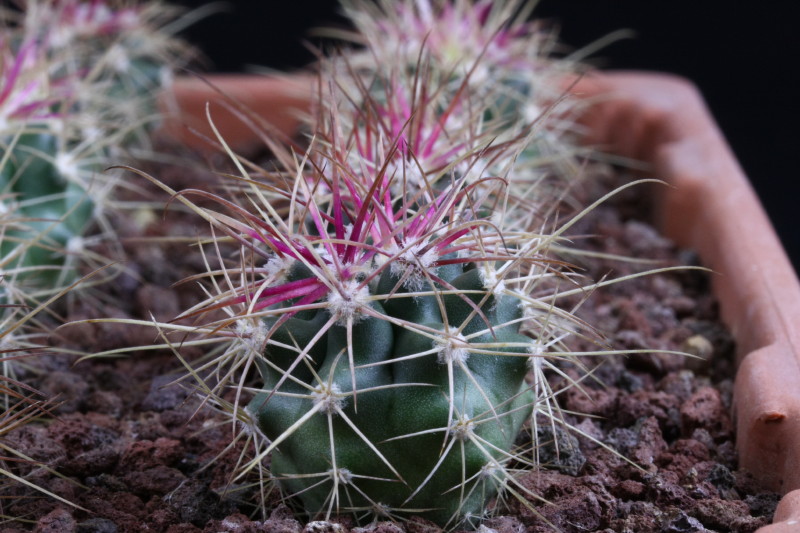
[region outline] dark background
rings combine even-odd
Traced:
[[[797,80],[800,67],[800,0],[770,0],[759,2],[696,0],[540,0],[535,13],[560,24],[562,41],[576,49],[619,29],[635,30],[636,37],[611,44],[593,56],[592,63],[604,68],[656,70],[680,74],[699,86],[720,126],[762,200],[794,264],[800,271],[800,232],[794,219],[800,212],[800,174],[795,156],[800,152],[800,128],[796,122],[800,116],[800,92]],[[303,43],[310,28],[343,23],[333,0],[253,0],[228,3],[228,9],[194,25],[185,35],[204,50],[216,71],[241,71],[251,64],[286,70],[298,67],[314,59]],[[199,3],[187,0],[178,3],[193,7]]]

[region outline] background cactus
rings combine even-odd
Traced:
[[[25,382],[43,370],[32,356],[44,352],[80,353],[49,344],[54,313],[50,306],[90,276],[77,280],[78,263],[85,267],[105,267],[109,259],[93,253],[91,243],[114,235],[106,214],[119,182],[119,173],[105,174],[106,167],[132,155],[141,158],[149,148],[149,135],[161,114],[156,101],[169,85],[173,69],[187,60],[187,47],[171,35],[178,27],[176,12],[164,4],[93,0],[32,0],[14,2],[15,8],[0,7],[0,403],[0,488],[20,483],[68,505],[75,505],[62,496],[34,484],[35,474],[20,474],[19,464],[39,464],[10,445],[5,437],[36,418],[52,416],[51,410],[63,399],[51,400]],[[112,239],[107,240],[108,249],[120,245]]]
[[[354,32],[335,31],[335,35],[362,45],[364,50],[349,52],[347,71],[354,71],[363,79],[388,76],[393,71],[394,77],[411,81],[421,71],[428,70],[442,78],[437,96],[444,101],[455,99],[460,91],[468,91],[474,104],[483,110],[482,122],[493,123],[496,142],[513,139],[521,134],[530,136],[517,157],[517,174],[522,174],[524,167],[540,176],[555,169],[562,177],[579,174],[575,158],[565,156],[566,151],[580,151],[571,140],[573,102],[563,99],[565,76],[574,76],[583,66],[560,48],[554,31],[546,23],[530,18],[535,3],[518,0],[429,0],[396,2],[388,1],[343,0],[343,9],[355,26]],[[343,71],[336,72],[337,84],[342,85]],[[481,122],[475,116],[474,127]]]
[[[6,266],[6,281],[26,285],[16,293],[33,300],[54,292],[75,278],[75,259],[94,262],[86,240],[113,233],[104,215],[115,187],[119,184],[119,175],[103,173],[105,168],[127,156],[149,146],[148,135],[158,118],[157,98],[170,80],[172,69],[185,60],[186,47],[164,28],[165,21],[174,17],[175,12],[160,3],[140,4],[121,2],[63,0],[49,1],[31,0],[23,3],[18,11],[2,11],[3,26],[0,35],[0,144],[3,148],[3,163],[0,169],[0,190],[5,211],[12,205],[18,217],[6,228],[2,256],[17,258]],[[102,259],[94,261],[96,267],[104,263]]]

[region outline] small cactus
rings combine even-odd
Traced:
[[[210,297],[178,317],[200,321],[195,331],[213,338],[185,341],[198,346],[223,341],[223,348],[191,371],[212,401],[230,411],[263,448],[245,470],[258,469],[271,453],[270,474],[286,495],[313,517],[344,513],[382,519],[420,515],[447,528],[474,527],[486,515],[489,498],[514,496],[524,504],[536,497],[517,480],[516,471],[537,466],[537,426],[563,423],[546,374],[553,372],[570,381],[561,365],[585,372],[580,356],[565,349],[564,339],[575,334],[594,339],[592,328],[573,316],[566,302],[591,290],[556,253],[568,228],[592,206],[561,223],[562,200],[575,176],[577,149],[565,138],[567,113],[554,109],[563,89],[551,81],[570,66],[542,58],[538,45],[546,40],[523,18],[507,20],[523,8],[521,1],[387,2],[371,3],[352,0],[346,4],[360,31],[354,38],[368,48],[333,58],[320,66],[320,93],[307,124],[312,136],[303,155],[272,141],[275,162],[263,171],[234,156],[239,173],[229,199],[205,191],[164,189],[208,221],[214,230],[215,268],[208,273]],[[452,57],[468,37],[475,38],[471,56]],[[528,424],[533,442],[517,444],[521,429]],[[232,261],[222,242],[233,242],[241,251]],[[184,334],[193,329],[173,323],[159,326]],[[193,198],[217,202],[221,210],[198,206]],[[237,389],[232,399],[225,394],[229,385]],[[256,373],[258,385],[247,386]]]
[[[359,58],[338,57],[321,66],[321,94],[309,126],[314,135],[302,158],[276,145],[278,172],[265,171],[253,178],[240,163],[243,202],[234,202],[204,191],[169,191],[209,221],[215,229],[242,246],[239,260],[217,272],[216,296],[184,313],[198,318],[222,309],[228,316],[199,328],[229,341],[226,351],[205,367],[216,366],[217,387],[204,386],[221,404],[224,387],[233,381],[239,390],[231,409],[269,442],[259,458],[271,453],[271,476],[313,516],[340,513],[401,518],[415,513],[453,529],[486,515],[486,501],[495,494],[527,494],[512,472],[535,461],[535,450],[515,447],[523,425],[557,419],[545,373],[560,356],[562,338],[587,329],[557,303],[580,289],[565,290],[573,276],[547,251],[558,243],[562,231],[544,232],[571,176],[553,177],[557,163],[575,156],[571,147],[553,146],[559,156],[544,160],[532,151],[548,121],[529,120],[523,113],[491,114],[491,104],[508,98],[506,85],[469,84],[470,75],[445,64],[423,42],[417,44],[416,66],[382,62],[370,68]],[[264,380],[244,410],[237,408],[252,369]],[[217,201],[229,214],[196,206],[193,195]],[[512,37],[528,43],[535,37],[522,31]]]
[[[400,517],[415,513],[452,528],[483,514],[486,500],[499,491],[525,492],[510,473],[514,465],[533,463],[533,452],[514,449],[521,427],[536,416],[552,417],[549,387],[542,374],[550,366],[563,336],[581,329],[579,322],[557,307],[557,262],[545,254],[554,237],[523,228],[497,228],[489,219],[495,198],[502,195],[503,180],[492,180],[497,190],[468,184],[466,177],[438,179],[438,192],[427,199],[422,195],[393,196],[392,177],[359,172],[326,151],[325,160],[305,161],[291,174],[300,176],[293,189],[270,191],[253,182],[251,213],[220,199],[237,218],[205,210],[205,217],[243,246],[242,265],[226,267],[225,278],[232,286],[186,315],[239,308],[240,312],[203,328],[235,339],[219,362],[224,382],[237,369],[258,368],[264,386],[247,405],[245,416],[271,442],[262,453],[272,453],[271,473],[288,495],[296,496],[311,515],[339,512]],[[317,132],[321,146],[338,142]],[[190,203],[191,190],[180,197]],[[329,179],[323,168],[335,169]]]

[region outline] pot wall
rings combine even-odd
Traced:
[[[587,76],[569,90],[579,97],[593,102],[581,117],[589,132],[586,142],[608,152],[645,162],[652,168],[652,175],[672,185],[657,190],[659,220],[664,233],[682,246],[696,250],[704,265],[715,271],[712,281],[723,318],[737,340],[737,372],[734,395],[740,463],[768,487],[784,494],[771,526],[760,529],[761,533],[800,531],[800,284],[759,202],[695,87],[685,80],[665,75],[637,73],[613,73]],[[235,151],[246,151],[263,144],[238,117],[249,107],[248,121],[263,120],[273,131],[290,136],[298,129],[298,113],[307,110],[313,85],[306,79],[269,79],[240,76],[211,77],[216,94],[200,79],[180,79],[175,89],[182,113],[167,124],[166,131],[192,146],[208,148],[213,145],[194,134],[185,124],[211,135],[205,117],[206,100],[227,101],[227,107],[212,104],[210,114],[222,136]]]
[[[785,494],[771,526],[759,530],[763,533],[800,531],[800,338],[800,284],[763,209],[695,87],[683,79],[657,74],[617,73],[586,77],[572,91],[581,97],[599,99],[582,117],[590,132],[587,142],[616,154],[649,163],[652,175],[674,186],[658,192],[659,218],[663,232],[682,246],[696,250],[704,265],[716,272],[711,281],[725,321],[737,341],[737,372],[734,395],[740,465],[756,475],[767,487]]]
[[[295,76],[269,77],[246,75],[213,75],[206,77],[183,77],[176,80],[174,87],[174,97],[162,99],[162,108],[168,118],[163,127],[163,133],[187,146],[200,150],[217,150],[219,141],[210,124],[209,118],[231,149],[240,154],[245,154],[265,146],[265,142],[261,138],[265,130],[278,135],[292,136],[298,130],[300,115],[308,109],[313,89],[308,79]]]

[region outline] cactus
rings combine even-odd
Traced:
[[[531,164],[555,166],[562,176],[578,174],[574,158],[564,156],[564,150],[577,150],[568,133],[574,124],[570,118],[572,102],[563,100],[565,76],[572,76],[584,67],[568,57],[557,59],[553,56],[559,48],[555,33],[540,21],[529,19],[535,3],[522,0],[429,0],[394,2],[390,0],[342,0],[343,8],[355,27],[353,32],[333,32],[337,36],[365,46],[363,50],[348,53],[348,65],[363,78],[381,77],[390,72],[412,80],[421,67],[435,72],[444,79],[438,88],[444,100],[453,100],[460,91],[469,91],[474,101],[483,111],[483,121],[502,123],[494,130],[499,140],[510,140],[521,134],[530,135],[519,157]],[[340,80],[345,73],[337,71],[335,79]]]
[[[0,7],[0,402],[3,406],[0,421],[0,486],[22,484],[66,505],[76,505],[35,483],[35,475],[20,475],[19,464],[40,464],[13,448],[5,439],[7,434],[40,417],[50,416],[59,399],[49,400],[22,380],[20,370],[35,372],[35,367],[24,367],[24,362],[38,352],[60,352],[62,348],[47,346],[50,306],[86,279],[76,280],[77,261],[94,268],[108,262],[90,251],[89,243],[112,233],[104,212],[120,176],[104,174],[105,168],[135,150],[148,149],[148,136],[159,115],[156,105],[158,93],[169,83],[171,72],[185,47],[160,27],[175,14],[160,3],[137,5],[116,1],[30,0],[15,2],[16,10]],[[48,319],[39,320],[39,315],[49,314]]]
[[[106,260],[94,258],[87,245],[103,234],[113,234],[104,212],[120,177],[102,172],[130,152],[148,147],[148,135],[158,116],[155,99],[168,82],[184,45],[159,28],[173,12],[159,3],[136,6],[118,2],[64,0],[54,1],[29,0],[22,5],[21,13],[4,13],[4,26],[0,37],[0,145],[4,148],[0,176],[0,191],[3,195],[3,210],[15,210],[18,216],[6,230],[1,254],[17,258],[6,267],[13,279],[26,286],[18,292],[28,296],[22,301],[35,301],[74,280],[76,258],[98,266]]]
[[[296,495],[310,514],[341,512],[401,517],[413,512],[452,528],[482,514],[487,498],[499,491],[526,492],[509,473],[513,464],[531,464],[534,455],[513,448],[521,427],[535,416],[548,414],[549,388],[542,375],[562,335],[581,326],[553,305],[559,296],[544,287],[536,298],[531,293],[554,277],[555,262],[544,254],[553,237],[524,229],[496,228],[482,213],[502,191],[468,186],[466,177],[453,179],[429,200],[420,195],[396,198],[392,193],[392,177],[364,174],[349,166],[346,159],[301,163],[296,188],[281,191],[249,212],[220,199],[238,218],[205,210],[205,216],[244,247],[241,266],[225,269],[231,288],[188,313],[242,308],[230,318],[205,325],[206,331],[223,331],[235,339],[220,363],[244,369],[254,364],[263,380],[263,388],[248,404],[244,414],[271,442],[263,453],[272,453],[271,472],[288,495]],[[268,195],[254,182],[253,201]],[[280,195],[290,201],[283,208],[278,211]],[[320,144],[337,143],[318,134]],[[322,169],[333,169],[330,182]]]
[[[270,474],[287,498],[311,516],[351,513],[358,519],[424,517],[448,529],[474,526],[489,513],[488,500],[515,497],[524,505],[536,497],[518,480],[517,471],[537,466],[537,427],[564,423],[546,375],[554,373],[574,385],[564,366],[589,375],[579,358],[603,352],[571,353],[563,343],[571,335],[596,338],[592,328],[574,316],[568,304],[601,284],[585,283],[559,255],[567,231],[592,205],[563,222],[562,199],[576,177],[578,151],[564,136],[568,114],[556,109],[562,91],[548,82],[571,66],[540,58],[533,25],[503,18],[523,7],[519,2],[407,2],[347,3],[367,10],[353,15],[367,50],[334,57],[320,65],[319,94],[307,123],[311,136],[305,153],[269,140],[275,161],[265,170],[231,154],[238,173],[227,197],[197,190],[176,191],[141,172],[211,224],[214,269],[209,267],[209,297],[177,318],[197,322],[158,324],[165,334],[176,331],[185,345],[223,344],[190,371],[210,401],[231,412],[250,440],[263,446],[242,471],[260,470],[270,455]],[[437,40],[447,29],[466,25],[478,36],[476,57],[451,59]],[[529,425],[532,442],[518,441],[521,430]],[[409,43],[392,55],[391,41]],[[524,90],[508,92],[522,77]],[[226,243],[240,247],[233,260]],[[187,331],[210,337],[185,339]],[[505,58],[489,54],[505,47]],[[522,61],[531,72],[518,72]]]
[[[169,191],[242,248],[234,265],[218,252],[224,269],[212,272],[216,294],[183,314],[200,319],[224,310],[226,318],[209,320],[197,329],[227,342],[226,350],[192,373],[214,368],[218,384],[203,387],[222,404],[227,385],[238,388],[232,409],[266,445],[258,458],[271,454],[271,474],[285,493],[312,515],[340,513],[403,518],[415,513],[449,528],[468,526],[485,515],[487,500],[496,494],[524,496],[528,491],[513,475],[517,467],[535,464],[535,449],[518,449],[515,444],[524,425],[557,420],[545,372],[555,364],[564,337],[587,329],[557,303],[583,289],[560,287],[573,276],[547,250],[558,243],[566,225],[550,234],[544,231],[559,199],[543,182],[555,167],[530,155],[534,126],[522,115],[489,117],[486,103],[506,97],[505,88],[473,90],[468,82],[454,85],[454,71],[434,66],[436,58],[422,47],[420,68],[409,74],[405,66],[389,65],[368,69],[344,56],[322,66],[322,93],[309,126],[315,134],[303,158],[275,144],[278,171],[264,171],[253,177],[238,159],[241,200],[233,201],[204,191]],[[244,409],[239,407],[253,371],[263,380]],[[227,213],[197,206],[194,197],[217,201]],[[519,191],[536,192],[541,196],[519,197]]]

